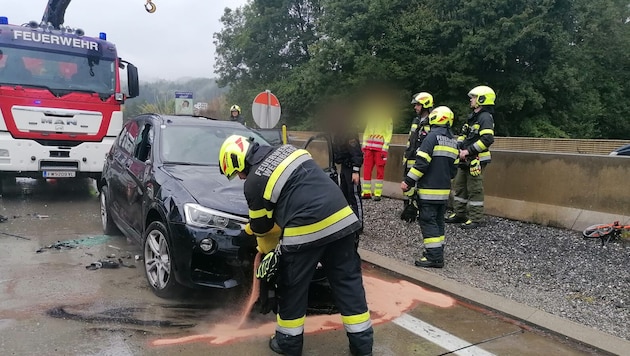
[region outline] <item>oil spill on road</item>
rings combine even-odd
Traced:
[[[403,280],[387,281],[377,277],[368,272],[363,277],[364,286],[373,324],[376,325],[389,322],[421,303],[429,304],[436,307],[445,308],[453,307],[456,303],[455,299],[444,294],[437,293]],[[272,335],[276,329],[274,320],[262,323],[251,320],[244,328],[239,328],[240,319],[236,318],[225,318],[219,322],[206,325],[207,332],[178,338],[162,338],[154,340],[151,345],[158,346],[174,345],[195,342],[204,342],[214,345],[224,345],[247,339]],[[305,333],[309,334],[344,329],[340,316],[336,315],[317,315],[308,317],[305,324]],[[195,330],[200,330],[205,326],[199,325]]]

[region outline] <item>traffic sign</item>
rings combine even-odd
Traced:
[[[257,95],[254,100],[252,106],[252,115],[255,122],[261,129],[269,129],[274,127],[279,121],[281,114],[281,109],[279,101],[275,95],[268,90]]]

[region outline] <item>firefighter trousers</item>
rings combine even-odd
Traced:
[[[286,355],[301,355],[303,346],[303,336],[308,300],[308,290],[318,262],[322,263],[323,268],[333,292],[335,303],[340,313],[349,341],[350,348],[355,354],[364,355],[371,354],[373,343],[373,330],[366,301],[362,278],[361,261],[354,244],[354,233],[326,245],[297,252],[283,253],[280,257],[278,286],[277,290],[278,304],[277,326],[275,335],[278,345]]]
[[[446,212],[446,201],[440,202],[421,200],[420,208],[419,223],[421,229],[425,251],[424,255],[428,260],[438,262],[443,262],[444,258],[443,254],[445,238],[445,225],[444,216]]]
[[[383,188],[385,167],[387,160],[383,151],[366,149],[364,152],[364,164],[363,168],[364,170],[362,196],[370,196],[381,197]],[[376,179],[372,180],[372,172],[375,166],[376,168]],[[374,183],[374,189],[372,194],[372,183]]]
[[[477,177],[470,175],[469,166],[463,166],[459,167],[453,184],[454,195],[453,202],[453,207],[454,213],[461,217],[465,217],[474,222],[479,222],[483,219],[484,213],[484,197],[483,178],[485,167],[486,166],[482,165],[482,173]]]
[[[340,172],[340,188],[348,203],[354,212],[357,216],[363,228],[363,209],[361,195],[361,189],[360,182],[358,185],[353,183],[352,178],[353,171],[351,167],[342,166]]]

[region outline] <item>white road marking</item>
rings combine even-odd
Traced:
[[[426,339],[449,351],[459,349],[472,344],[449,333],[423,321],[407,314],[402,314],[401,316],[393,320],[394,323],[417,335]],[[465,356],[493,356],[495,355],[476,346],[471,346],[461,350],[453,353],[453,354]]]

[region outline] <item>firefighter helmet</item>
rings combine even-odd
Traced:
[[[493,89],[487,86],[477,86],[471,90],[468,94],[469,98],[476,97],[477,99],[477,106],[482,106],[495,105],[496,94]]]
[[[434,106],[433,97],[432,95],[426,92],[415,93],[412,99],[411,104],[416,104],[421,105],[424,109],[428,109],[433,107]]]
[[[451,127],[454,119],[454,115],[450,108],[443,106],[439,106],[432,111],[429,115],[429,125],[435,125]]]
[[[245,169],[245,160],[251,146],[251,141],[244,136],[236,135],[232,135],[225,140],[220,148],[219,159],[220,172],[230,180],[234,178],[238,172],[243,172]]]
[[[237,111],[239,115],[241,114],[241,110],[240,106],[239,106],[235,104],[231,106],[230,111],[231,112]]]

